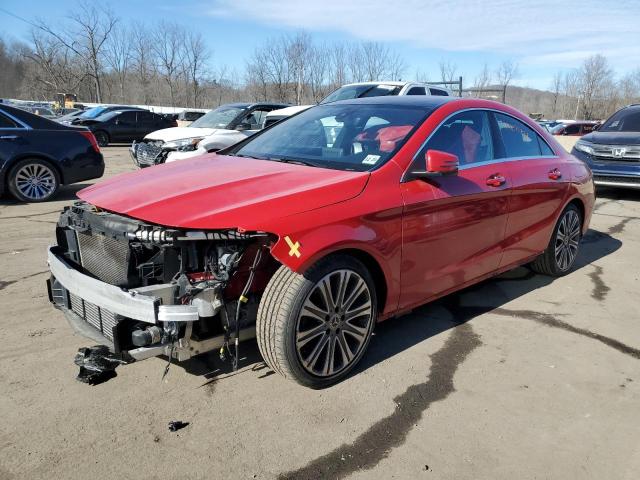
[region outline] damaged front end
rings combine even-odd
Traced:
[[[181,362],[201,353],[224,348],[235,339],[243,340],[255,336],[255,319],[261,293],[277,265],[271,256],[263,253],[276,239],[267,233],[232,230],[206,231],[189,231],[152,225],[133,219],[98,209],[84,202],[77,202],[62,212],[56,229],[57,245],[49,249],[48,257],[51,273],[48,286],[50,300],[58,308],[64,311],[71,324],[82,334],[108,346],[115,353],[129,361],[165,355]]]

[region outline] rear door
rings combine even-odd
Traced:
[[[0,113],[0,171],[6,173],[4,166],[15,154],[22,139],[22,135],[26,129],[1,112]]]
[[[110,134],[112,141],[122,141],[129,142],[136,138],[136,111],[125,111],[110,120],[111,125]]]
[[[488,112],[483,110],[469,110],[458,113],[444,121],[426,143],[414,160],[423,166],[426,150],[439,150],[457,155],[460,161],[459,174],[431,178],[427,180],[414,180],[401,184],[401,190],[404,198],[401,308],[425,302],[435,296],[458,288],[497,269],[502,255],[501,247],[507,222],[510,181],[509,165],[496,158],[492,126]]]
[[[162,117],[151,112],[143,111],[138,111],[136,115],[137,120],[136,123],[136,136],[135,140],[142,140],[146,135],[163,127],[162,122]]]
[[[493,114],[496,124],[499,156],[510,162],[511,167],[512,191],[509,208],[510,212],[505,238],[505,249],[500,266],[510,265],[527,259],[543,250],[548,242],[557,217],[564,203],[571,177],[570,165],[563,157],[556,154],[541,136],[523,122],[509,115],[495,112]]]

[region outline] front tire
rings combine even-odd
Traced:
[[[58,190],[60,185],[60,178],[56,169],[46,161],[38,159],[25,159],[18,162],[11,170],[9,174],[8,189],[13,196],[20,201],[25,202],[43,202],[49,200],[54,197]]]
[[[545,251],[529,265],[537,273],[557,277],[563,276],[570,272],[574,264],[578,254],[581,237],[582,225],[582,216],[578,208],[574,205],[570,204],[565,209],[561,215],[555,227],[550,241]]]
[[[363,356],[369,343],[377,316],[377,301],[374,283],[369,272],[361,262],[352,257],[344,255],[335,255],[319,262],[302,275],[294,272],[285,266],[280,267],[267,285],[258,310],[256,326],[258,345],[265,361],[274,371],[305,386],[313,388],[325,388],[345,378]]]

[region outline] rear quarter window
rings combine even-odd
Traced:
[[[0,113],[0,128],[18,128],[18,125],[12,120],[4,115]]]

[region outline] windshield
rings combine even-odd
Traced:
[[[99,122],[104,122],[109,120],[116,116],[121,115],[119,114],[124,113],[121,111],[111,111],[97,116],[92,119]]]
[[[313,166],[343,170],[368,171],[386,162],[404,143],[414,129],[430,114],[431,110],[424,107],[388,105],[330,104],[312,108],[281,122],[253,137],[245,143],[230,150],[231,155],[286,162],[308,164]]]
[[[393,95],[397,95],[401,88],[398,86],[379,84],[366,84],[364,85],[358,85],[344,86],[330,94],[319,103],[322,104],[328,103],[340,100],[345,100],[357,98]]]
[[[216,128],[227,129],[230,123],[241,113],[245,111],[248,107],[240,106],[223,106],[210,111],[198,119],[191,123],[190,127],[203,128]]]
[[[101,114],[102,114],[104,110],[108,107],[94,107],[85,111],[79,118],[86,119],[91,119],[95,118]]]
[[[609,118],[598,131],[603,132],[640,132],[640,109],[636,108],[629,108],[618,111]]]

